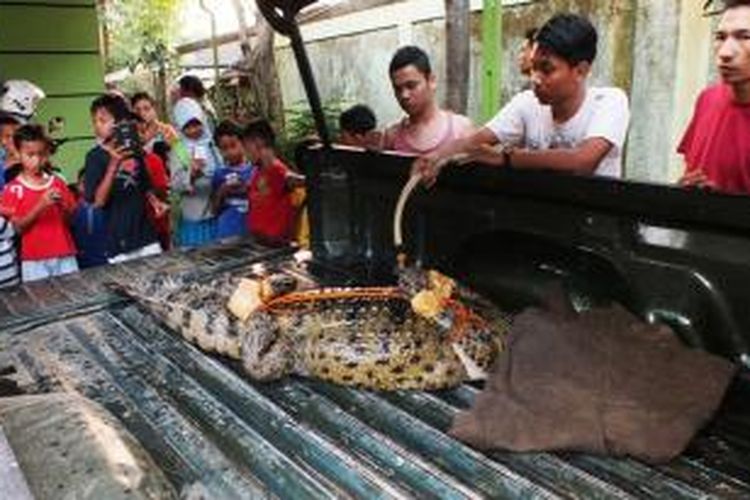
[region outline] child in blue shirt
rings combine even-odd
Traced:
[[[215,171],[212,181],[213,194],[212,198],[213,210],[217,217],[217,239],[225,239],[235,237],[242,237],[248,235],[247,220],[249,208],[248,187],[254,170],[246,160],[242,139],[242,130],[234,123],[225,121],[218,125],[215,134],[215,142],[219,147],[224,160],[224,165]]]

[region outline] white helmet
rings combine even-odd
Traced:
[[[41,88],[30,82],[25,80],[6,80],[0,89],[0,113],[8,114],[26,123],[34,114],[39,103],[45,96]]]

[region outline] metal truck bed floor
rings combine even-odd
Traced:
[[[468,385],[450,392],[378,394],[293,378],[276,384],[254,384],[243,377],[237,367],[219,358],[206,356],[132,305],[107,293],[102,284],[148,272],[194,272],[207,274],[246,267],[260,261],[305,273],[282,254],[246,246],[219,248],[186,254],[176,253],[148,261],[104,269],[0,294],[0,370],[11,363],[18,372],[11,375],[30,391],[75,390],[105,405],[139,439],[178,490],[199,483],[216,499],[267,496],[288,498],[405,496],[455,498],[474,497],[696,497],[750,498],[750,381],[745,377],[735,384],[719,419],[694,442],[687,454],[665,467],[653,467],[631,460],[615,460],[575,454],[524,454],[496,453],[485,456],[444,435],[455,412],[468,406],[478,390]]]

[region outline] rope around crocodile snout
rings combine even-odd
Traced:
[[[406,264],[406,255],[403,249],[403,241],[402,224],[403,214],[406,203],[417,187],[425,178],[421,172],[416,172],[412,174],[403,188],[398,200],[394,214],[393,229],[394,244],[397,254],[397,260],[399,268],[403,269]],[[450,164],[463,164],[469,162],[471,157],[467,154],[461,153],[445,159],[438,161],[435,167],[438,172],[444,167]]]
[[[399,268],[404,268],[406,263],[406,255],[403,250],[403,243],[402,224],[403,214],[406,203],[413,192],[423,179],[423,175],[418,172],[412,174],[402,190],[397,203],[394,215],[393,229],[394,245],[397,252],[397,259]]]

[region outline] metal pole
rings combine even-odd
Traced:
[[[482,27],[482,61],[481,108],[482,120],[489,120],[498,112],[501,102],[502,76],[502,30],[503,0],[483,0]]]
[[[326,147],[331,146],[331,140],[324,113],[322,104],[310,62],[298,27],[295,22],[289,34],[291,44],[299,69],[312,111],[316,127],[321,140]]]

